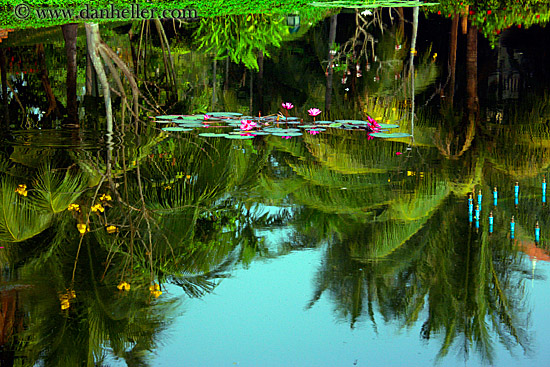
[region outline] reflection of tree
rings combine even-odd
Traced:
[[[249,15],[240,15],[201,19],[199,28],[196,32],[196,41],[200,48],[205,52],[214,52],[215,56],[220,59],[228,57],[235,63],[243,62],[246,67],[252,69],[258,70],[257,58],[260,51],[266,57],[270,56],[270,47],[279,47],[283,36],[288,33],[288,29],[282,17],[270,16],[259,14],[251,14]]]
[[[486,193],[493,184],[502,188],[509,179],[506,175],[496,176],[480,159],[465,155],[462,160],[446,161],[444,169],[434,171],[422,165],[422,160],[432,161],[437,155],[437,149],[427,147],[418,152],[419,161],[395,159],[394,152],[400,144],[373,140],[366,147],[356,132],[333,132],[314,137],[304,136],[306,150],[299,142],[271,140],[284,153],[277,158],[279,165],[277,171],[265,171],[260,186],[267,198],[283,204],[289,195],[302,207],[292,215],[297,229],[315,244],[328,243],[326,253],[317,277],[317,288],[312,297],[310,307],[326,292],[334,302],[337,314],[354,326],[365,316],[377,325],[377,312],[385,321],[396,320],[406,327],[415,326],[423,314],[427,315],[419,332],[424,339],[441,337],[440,359],[446,356],[453,345],[457,345],[467,358],[473,350],[479,351],[481,357],[489,362],[494,360],[494,344],[498,342],[512,351],[518,346],[528,352],[527,321],[523,313],[522,294],[523,286],[517,284],[517,270],[522,268],[519,258],[509,255],[516,250],[506,245],[507,227],[503,225],[490,236],[486,230],[478,234],[468,223],[463,204],[455,195],[463,196],[481,182]],[[499,218],[507,217],[506,208],[501,208],[494,213]],[[535,212],[525,226],[534,226]],[[534,208],[530,206],[521,212],[523,216]],[[485,183],[484,177],[492,177],[491,182]]]

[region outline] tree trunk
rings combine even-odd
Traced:
[[[87,60],[86,67],[86,95],[93,97],[98,97],[97,75],[94,68],[88,50],[86,53],[86,62]]]
[[[415,81],[414,62],[414,58],[416,54],[416,44],[417,38],[418,28],[419,6],[413,8],[413,27],[411,40],[410,63],[410,68],[411,90],[411,131],[412,139],[414,139],[414,128],[415,106]]]
[[[78,123],[77,85],[77,65],[76,61],[77,53],[76,45],[78,24],[74,23],[70,24],[66,24],[61,26],[65,42],[65,47],[67,59],[67,75],[66,79],[67,101],[67,122],[72,123]]]
[[[38,64],[40,69],[40,78],[45,91],[48,103],[48,107],[44,117],[47,117],[53,112],[56,117],[61,117],[59,111],[56,99],[52,89],[49,81],[48,72],[46,64],[45,59],[44,45],[41,43],[36,45],[36,51],[38,60]]]
[[[399,23],[399,31],[401,35],[404,35],[404,23],[405,25],[404,11],[403,7],[398,7],[397,10],[399,14],[400,18]]]
[[[4,112],[3,113],[3,120],[0,126],[1,130],[5,132],[9,124],[9,108],[8,97],[7,74],[7,66],[6,49],[2,48],[0,51],[0,70],[2,89],[2,100]]]
[[[257,84],[257,90],[259,111],[265,111],[267,110],[264,105],[263,90],[263,86],[264,80],[263,76],[264,72],[264,55],[262,51],[259,51],[258,58],[258,63],[259,69],[258,76],[256,84]]]
[[[462,17],[461,22],[462,34],[466,35],[467,33],[468,23],[469,5],[467,5],[462,13],[461,12]]]
[[[332,97],[333,81],[333,69],[332,65],[334,56],[332,52],[335,40],[336,35],[337,23],[337,14],[331,16],[330,23],[329,37],[328,44],[328,64],[326,76],[326,81],[325,104],[325,112],[328,120],[330,118],[330,113]]]
[[[87,38],[87,45],[88,53],[102,87],[106,111],[107,129],[108,133],[112,133],[113,125],[112,105],[111,101],[110,86],[107,79],[102,61],[99,55],[98,48],[101,39],[98,24],[96,23],[85,23],[86,34]]]
[[[226,58],[225,69],[225,78],[224,87],[224,91],[226,91],[228,90],[229,82],[229,57]]]
[[[214,57],[213,64],[213,75],[212,90],[211,109],[213,111],[215,111],[217,99],[216,95],[217,75],[217,61]]]
[[[448,93],[448,103],[452,106],[453,104],[455,88],[456,63],[457,39],[459,18],[459,14],[455,14],[453,18],[451,30],[450,42],[449,55],[450,79],[450,83]]]
[[[479,105],[477,91],[477,42],[478,32],[477,28],[470,23],[467,35],[467,48],[466,61],[467,83],[467,108],[470,116],[477,115]]]

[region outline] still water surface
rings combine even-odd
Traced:
[[[412,29],[385,21],[385,33],[370,27],[376,46],[352,60],[343,53],[329,54],[331,13],[309,19],[298,36],[284,29],[281,47],[257,55],[258,69],[201,52],[192,41],[196,25],[167,34],[174,57],[174,78],[157,36],[143,39],[148,52],[136,51],[140,41],[128,34],[140,29],[140,24],[99,27],[101,37],[131,68],[140,91],[139,122],[114,92],[112,129],[103,99],[86,82],[86,38],[81,28],[76,35],[77,77],[69,81],[70,65],[60,27],[44,30],[16,30],[8,35],[3,53],[9,89],[4,95],[4,133],[0,158],[1,199],[0,242],[2,323],[1,366],[149,366],[483,366],[545,366],[549,362],[550,298],[548,239],[550,228],[545,182],[550,162],[550,111],[545,48],[549,39],[546,29],[508,30],[495,42],[473,32],[457,35],[456,66],[452,64],[451,20],[430,15],[418,22],[418,55],[413,69],[409,60]],[[240,134],[211,137],[201,133],[228,134],[240,126],[241,115],[272,128],[298,128],[249,137]],[[367,115],[381,123],[398,125],[387,130],[404,134],[397,138],[371,137],[365,122],[333,125],[335,120],[367,120]],[[339,31],[332,43],[343,45],[359,25],[354,11],[337,15]],[[230,110],[237,117],[214,115],[205,125],[203,113]],[[120,90],[113,74],[123,69],[106,68],[113,91]],[[315,120],[307,111],[315,106],[323,111]],[[287,114],[304,120],[295,124],[284,119]],[[300,127],[316,123],[318,134]],[[294,109],[283,111],[282,102],[293,102]],[[122,87],[131,96],[130,82]],[[35,59],[38,70],[28,71]],[[182,131],[162,130],[182,126]]]

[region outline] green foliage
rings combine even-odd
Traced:
[[[64,175],[52,172],[51,167],[47,165],[39,171],[40,172],[35,184],[36,192],[36,204],[38,207],[54,214],[67,210],[69,204],[74,203],[82,193],[85,187],[82,174],[72,175],[67,171]]]
[[[494,0],[486,1],[470,0],[458,2],[446,0],[440,2],[438,6],[424,8],[425,12],[434,13],[447,17],[451,17],[456,14],[467,15],[469,20],[486,36],[494,47],[500,33],[506,29],[515,26],[519,28],[526,28],[537,24],[544,26],[550,19],[550,2],[547,0],[519,0],[515,1],[505,0]]]
[[[233,16],[219,17],[211,19],[201,19],[199,28],[196,33],[196,42],[200,50],[207,52],[213,52],[217,59],[223,59],[229,57],[233,62],[238,63],[242,62],[247,68],[251,69],[258,70],[257,56],[261,51],[266,58],[270,56],[269,48],[274,47],[280,47],[280,43],[284,35],[288,34],[288,29],[283,17],[254,14]]]

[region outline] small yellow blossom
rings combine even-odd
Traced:
[[[91,208],[92,212],[104,212],[104,207],[99,203],[97,204],[92,206]]]
[[[80,208],[79,204],[71,203],[73,204],[69,204],[68,209],[69,211],[73,211],[80,212]]]
[[[186,175],[186,179],[189,179],[187,180],[191,179],[191,175]]]
[[[27,186],[24,184],[20,184],[15,190],[15,192],[22,196],[27,196],[27,189],[26,191]]]
[[[87,224],[78,223],[77,226],[78,231],[83,235],[88,231],[88,229],[86,225]]]
[[[107,233],[111,234],[116,233],[118,232],[118,228],[116,226],[110,225],[111,226],[106,226],[106,229]]]
[[[158,290],[159,291],[154,291],[150,293],[156,298],[158,298],[162,293],[162,291]]]
[[[112,199],[110,195],[108,194],[102,194],[99,199],[101,201],[111,201]]]
[[[130,284],[124,281],[122,281],[117,287],[119,290],[128,291],[130,290]]]
[[[173,188],[169,185],[168,185],[164,187],[164,190],[169,190]]]
[[[67,292],[59,295],[59,299],[61,304],[61,309],[64,310],[68,309],[70,306],[70,300],[76,298],[76,294],[74,290],[67,290]]]
[[[149,289],[152,295],[156,298],[158,298],[162,293],[162,291],[160,291],[160,287],[159,284],[153,283],[150,287],[149,285]]]
[[[437,53],[434,53],[433,58],[433,62],[435,62],[438,55]]]

